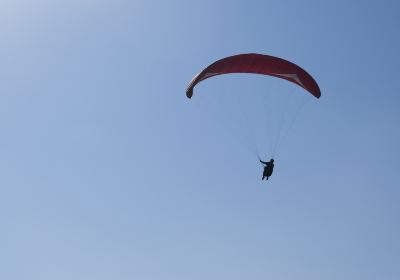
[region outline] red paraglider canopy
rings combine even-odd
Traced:
[[[191,98],[193,94],[193,88],[200,82],[208,78],[218,75],[233,73],[248,73],[268,75],[284,79],[294,83],[300,86],[317,98],[321,97],[321,93],[318,85],[311,75],[308,74],[305,70],[293,63],[280,58],[267,55],[257,54],[241,54],[233,56],[227,57],[217,61],[210,65],[193,78],[186,91],[187,98]]]

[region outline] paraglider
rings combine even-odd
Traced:
[[[318,99],[321,95],[320,88],[312,76],[299,66],[289,61],[276,57],[267,55],[252,53],[247,54],[241,54],[227,57],[219,60],[209,65],[193,78],[187,87],[186,91],[186,95],[189,99],[192,98],[195,86],[201,82],[212,77],[225,74],[238,73],[258,74],[271,76],[286,80],[299,86],[304,89],[314,97]],[[271,158],[270,162],[265,162],[260,159],[260,163],[264,164],[264,168],[262,180],[267,179],[272,175],[274,164],[274,159]]]
[[[250,54],[243,54],[227,57],[217,61],[208,66],[192,79],[187,88],[186,94],[189,99],[193,96],[193,89],[198,83],[204,80],[218,75],[234,73],[242,73],[259,74],[273,76],[290,81],[300,86],[317,98],[321,97],[321,93],[318,85],[313,78],[313,77],[300,67],[293,63],[277,57],[266,55],[252,53]]]
[[[270,161],[269,162],[265,162],[260,159],[260,162],[265,165],[264,166],[262,181],[266,176],[266,181],[272,175],[274,166],[274,159],[270,159]]]

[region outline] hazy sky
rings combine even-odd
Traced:
[[[0,278],[10,280],[132,279],[145,280],[210,280],[375,279],[396,280],[400,278],[400,193],[398,179],[400,164],[400,88],[398,82],[400,71],[399,4],[395,1],[185,1],[3,0],[0,6]],[[197,72],[212,62],[225,56],[252,52],[268,54],[294,61],[312,74],[320,85],[322,97],[318,100],[287,82],[262,76],[235,75],[210,79],[195,88],[195,96],[190,100],[185,97],[185,87]],[[262,168],[254,152],[267,159],[272,155],[266,140],[275,130],[266,128],[279,119],[280,97],[285,95],[305,98],[306,102],[275,156],[276,168],[269,182],[261,181]]]

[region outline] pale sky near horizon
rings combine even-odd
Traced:
[[[0,3],[0,278],[10,280],[130,279],[153,280],[326,279],[396,280],[400,278],[400,193],[398,179],[400,156],[399,18],[400,4],[396,1],[183,1],[5,0]],[[242,76],[216,77],[197,86],[192,100],[185,97],[185,88],[194,75],[213,61],[229,55],[252,52],[273,55],[293,61],[308,71],[318,82],[323,96],[317,101],[300,89],[272,78]],[[273,176],[266,182],[261,181],[262,168],[254,154],[255,148],[265,160],[272,156],[263,137],[271,131],[264,129],[274,117],[268,114],[280,110],[276,97],[280,92],[292,92],[308,100],[280,147]],[[243,114],[255,114],[247,120]],[[259,100],[266,100],[266,110]]]

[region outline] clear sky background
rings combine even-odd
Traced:
[[[398,1],[146,1],[42,0],[38,1],[2,0],[0,7],[0,278],[11,280],[131,279],[150,280],[252,279],[256,280],[329,279],[400,279],[400,186],[398,177],[400,164],[399,11]],[[262,112],[258,99],[274,92],[290,92],[294,87],[276,79],[250,76],[217,77],[197,86],[192,101],[185,97],[186,85],[195,74],[210,63],[225,56],[251,52],[275,55],[299,64],[315,77],[321,87],[322,97],[318,101],[300,89],[294,89],[308,100],[277,154],[274,174],[268,182],[261,181],[262,168],[249,143],[255,139],[262,151],[264,139],[252,138],[245,123],[237,122],[242,103]],[[260,132],[270,119],[255,118],[253,131]],[[241,102],[232,103],[232,96],[240,96]],[[270,155],[263,151],[260,155],[267,160]]]

